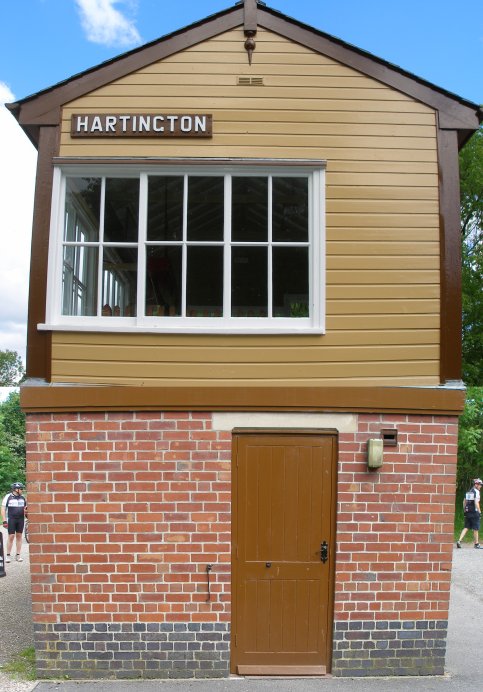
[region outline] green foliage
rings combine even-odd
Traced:
[[[295,302],[290,304],[290,317],[309,317],[309,312],[308,305],[305,303]]]
[[[25,483],[25,416],[20,407],[20,398],[18,392],[11,392],[5,402],[0,403],[0,494],[7,493],[12,483],[17,481]]]
[[[476,477],[481,477],[483,473],[483,387],[468,388],[465,408],[459,423],[458,454],[457,485],[459,490],[468,489],[471,485],[471,481]]]
[[[37,680],[35,651],[34,647],[29,647],[12,658],[12,660],[0,666],[0,670],[18,680]]]
[[[483,128],[475,133],[462,150],[460,154],[461,218],[462,240],[462,291],[463,313],[463,378],[468,386],[483,386]]]
[[[8,350],[2,351],[0,349],[0,386],[5,387],[14,387],[20,384],[25,374],[21,358],[15,351]]]

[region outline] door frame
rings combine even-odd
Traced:
[[[338,450],[338,429],[290,428],[251,428],[233,428],[232,433],[232,462],[231,505],[232,509],[231,532],[231,632],[230,663],[230,673],[238,676],[237,665],[234,659],[234,642],[236,642],[237,633],[236,629],[238,596],[237,591],[237,573],[238,561],[236,555],[238,543],[238,524],[239,512],[237,498],[238,494],[237,447],[237,438],[241,436],[305,436],[332,437],[334,441],[334,467],[331,476],[332,485],[331,494],[333,500],[329,518],[330,526],[329,554],[331,558],[329,564],[329,600],[327,606],[326,673],[330,673],[332,668],[334,609],[335,598],[336,544],[337,488],[338,466],[339,455]],[[286,673],[292,677],[294,673]]]

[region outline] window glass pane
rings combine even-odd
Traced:
[[[308,242],[308,178],[273,177],[272,239],[276,242]]]
[[[309,291],[308,248],[304,247],[273,247],[273,317],[309,317]]]
[[[223,312],[223,247],[200,247],[192,246],[188,247],[187,262],[187,316],[222,316]]]
[[[71,242],[93,242],[98,241],[99,235],[101,178],[79,178],[67,177],[66,185],[64,240]]]
[[[268,177],[233,177],[232,182],[232,241],[245,241],[266,242],[268,238]]]
[[[267,317],[267,247],[232,247],[232,317]]]
[[[136,316],[137,279],[137,261],[138,255],[137,248],[121,247],[105,247],[103,258],[102,311],[102,316]]]
[[[145,307],[146,315],[166,315],[177,316],[181,315],[182,258],[182,251],[181,246],[148,246],[147,250],[146,271],[146,302]]]
[[[97,283],[98,247],[72,246],[64,246],[62,289],[62,314],[73,316],[95,316],[97,312]]]
[[[105,242],[137,242],[138,234],[139,190],[139,178],[133,179],[107,178],[105,192],[104,237]]]
[[[147,236],[148,240],[160,241],[167,240],[182,240],[183,210],[183,176],[150,176],[148,186],[148,215]]]
[[[188,180],[188,200],[187,237],[188,241],[204,241],[223,240],[224,220],[224,181],[222,177],[206,177],[190,176]]]

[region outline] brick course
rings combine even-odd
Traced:
[[[187,626],[221,627],[228,638],[230,615],[230,587],[231,507],[230,484],[231,433],[212,430],[210,413],[134,413],[28,414],[27,439],[33,607],[40,670],[88,677],[87,672],[125,677],[135,675],[176,676],[180,670],[188,677],[201,670],[227,675],[228,652],[216,649],[216,637],[212,638],[212,667],[189,653],[177,667],[167,656],[163,665],[155,664],[147,646],[149,629],[137,631],[136,637],[150,656],[140,653],[132,667],[115,668],[115,658],[93,644],[96,627],[111,628],[113,645],[125,646],[123,637],[137,627]],[[337,675],[387,674],[387,670],[414,672],[423,653],[427,664],[418,667],[428,673],[441,673],[449,602],[456,462],[457,422],[453,417],[360,414],[357,432],[339,434],[337,533],[333,672]],[[365,457],[366,441],[390,426],[398,428],[398,446],[385,448],[383,468],[368,472]],[[403,645],[404,637],[388,640],[387,649],[372,634],[385,624],[390,632],[418,631],[418,621],[430,632],[437,626],[438,638],[423,638],[425,648]],[[78,648],[64,645],[76,627],[85,628]],[[345,624],[350,629],[357,622],[358,637],[339,638]],[[207,602],[207,564],[211,564],[211,600]]]

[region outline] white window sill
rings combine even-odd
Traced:
[[[187,325],[185,321],[181,322],[175,318],[167,318],[165,324],[153,323],[133,324],[131,319],[113,318],[119,323],[113,324],[111,319],[107,322],[76,323],[41,323],[37,325],[38,331],[58,331],[81,332],[116,333],[180,334],[219,334],[223,335],[232,334],[275,334],[322,335],[326,331],[320,326],[315,327],[307,324],[307,320],[299,320],[304,323],[299,325],[291,324],[276,324],[274,320],[272,325],[253,324],[253,320],[239,318],[239,325],[230,325],[200,324]]]

